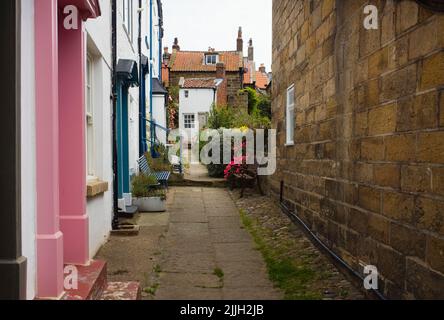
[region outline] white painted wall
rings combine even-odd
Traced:
[[[133,0],[133,29],[134,31],[132,37],[124,26],[123,15],[123,4],[124,0],[117,0],[117,7],[118,12],[117,17],[117,53],[119,59],[130,59],[136,61],[140,70],[137,40],[138,36],[138,10],[139,0]],[[142,0],[143,9],[142,16],[142,54],[150,58],[149,42],[150,40],[150,23],[153,25],[153,44],[152,49],[153,58],[151,68],[154,77],[158,77],[160,73],[158,59],[159,61],[159,51],[163,50],[159,48],[158,37],[159,33],[157,0],[153,0],[153,19],[151,23],[150,20],[150,0]],[[139,87],[129,88],[129,137],[130,141],[129,148],[130,174],[135,174],[138,170],[138,166],[137,161],[139,157]],[[150,111],[150,86],[149,75],[147,75],[146,88],[146,95],[147,111]],[[149,128],[147,134],[149,136]]]
[[[215,101],[215,91],[212,89],[187,89],[181,88],[179,92],[179,128],[181,133],[188,137],[188,140],[184,140],[185,143],[191,143],[198,138],[199,122],[198,113],[210,113],[212,105]],[[195,130],[185,129],[184,127],[184,114],[195,114]],[[189,92],[188,98],[185,97],[185,91]]]
[[[132,26],[133,32],[132,36],[124,26],[123,11],[123,6],[124,0],[117,0],[117,51],[118,59],[128,59],[136,61],[140,69],[139,61],[137,40],[138,36],[138,0],[132,0]],[[139,119],[138,113],[139,105],[139,87],[134,87],[129,89],[129,95],[128,99],[129,105],[129,122],[128,126],[129,130],[129,152],[130,174],[137,170],[137,161],[139,153],[138,131]],[[148,6],[146,6],[147,0],[143,0],[144,6],[143,17],[148,9]],[[142,28],[143,31],[142,38],[143,40],[147,34],[146,28]],[[144,40],[141,42],[144,44]]]
[[[112,64],[111,57],[111,2],[106,0],[100,0],[102,15],[100,18],[86,21],[85,27],[88,53],[94,57],[93,87],[94,111],[94,147],[95,151],[94,158],[94,176],[99,180],[108,182],[109,191],[101,195],[91,199],[87,199],[87,212],[89,219],[89,248],[90,258],[92,259],[100,248],[107,240],[111,229],[111,224],[113,212],[112,204],[113,186],[112,149],[112,102],[110,98],[112,92],[111,83],[111,68]]]
[[[21,188],[22,197],[21,199],[22,239],[22,255],[27,258],[27,286],[26,299],[34,299],[36,290],[36,246],[35,242],[36,230],[36,170],[35,161],[36,157],[35,110],[35,72],[34,49],[34,0],[22,0],[21,25],[21,106]]]
[[[157,124],[165,128],[167,128],[167,118],[166,111],[165,96],[163,95],[154,95],[153,98],[153,118]],[[167,143],[167,134],[164,130],[157,128],[156,132],[157,136],[157,137],[162,144],[166,145]]]

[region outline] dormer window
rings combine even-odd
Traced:
[[[206,66],[207,65],[216,65],[218,62],[218,55],[216,54],[207,54],[205,57]]]

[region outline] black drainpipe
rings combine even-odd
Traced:
[[[143,91],[144,87],[142,83],[144,75],[144,71],[142,67],[142,0],[139,0],[138,21],[138,44],[139,66],[139,139],[142,140],[143,135],[142,132],[146,127],[145,118],[147,116],[142,113],[144,108],[142,105],[144,99],[143,95],[146,93]],[[144,152],[143,147],[146,143],[144,141],[139,141],[139,157],[143,156]]]
[[[281,181],[280,188],[280,206],[282,210],[294,223],[299,225],[303,230],[310,238],[318,248],[328,254],[339,267],[347,271],[349,274],[362,283],[364,282],[364,277],[347,264],[343,259],[336,254],[325,244],[324,244],[320,238],[316,236],[300,217],[297,214],[296,210],[292,211],[291,209],[287,207],[284,201],[284,183],[285,182]],[[373,296],[380,300],[386,300],[386,297],[378,290],[373,289],[369,292]]]
[[[112,99],[113,107],[112,124],[113,146],[113,210],[112,229],[116,231],[119,227],[118,210],[118,179],[117,148],[117,82],[117,76],[116,72],[117,60],[117,0],[112,0]]]

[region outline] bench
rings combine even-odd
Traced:
[[[235,174],[233,175],[234,179],[232,180],[232,184],[231,188],[234,189],[234,185],[235,187],[237,181],[240,181],[241,193],[240,197],[243,198],[244,196],[244,192],[247,187],[251,187],[254,188],[254,184],[255,182],[261,195],[264,195],[261,185],[260,177],[258,174],[258,165],[254,164],[256,165],[243,165],[242,168],[241,173]]]
[[[152,171],[145,155],[143,155],[138,161],[139,167],[141,172],[149,176],[153,176],[166,188],[168,188],[168,181],[170,177],[171,173],[172,172],[166,171],[156,172]]]

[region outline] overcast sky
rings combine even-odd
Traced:
[[[258,66],[264,62],[270,72],[272,43],[272,0],[162,0],[164,12],[164,25],[165,31],[164,46],[169,46],[170,50],[175,37],[179,38],[179,44],[182,50],[207,50],[210,46],[218,50],[236,50],[237,32],[240,25],[243,29],[244,49],[244,56],[247,52],[248,40],[252,37],[255,49],[255,60]]]

